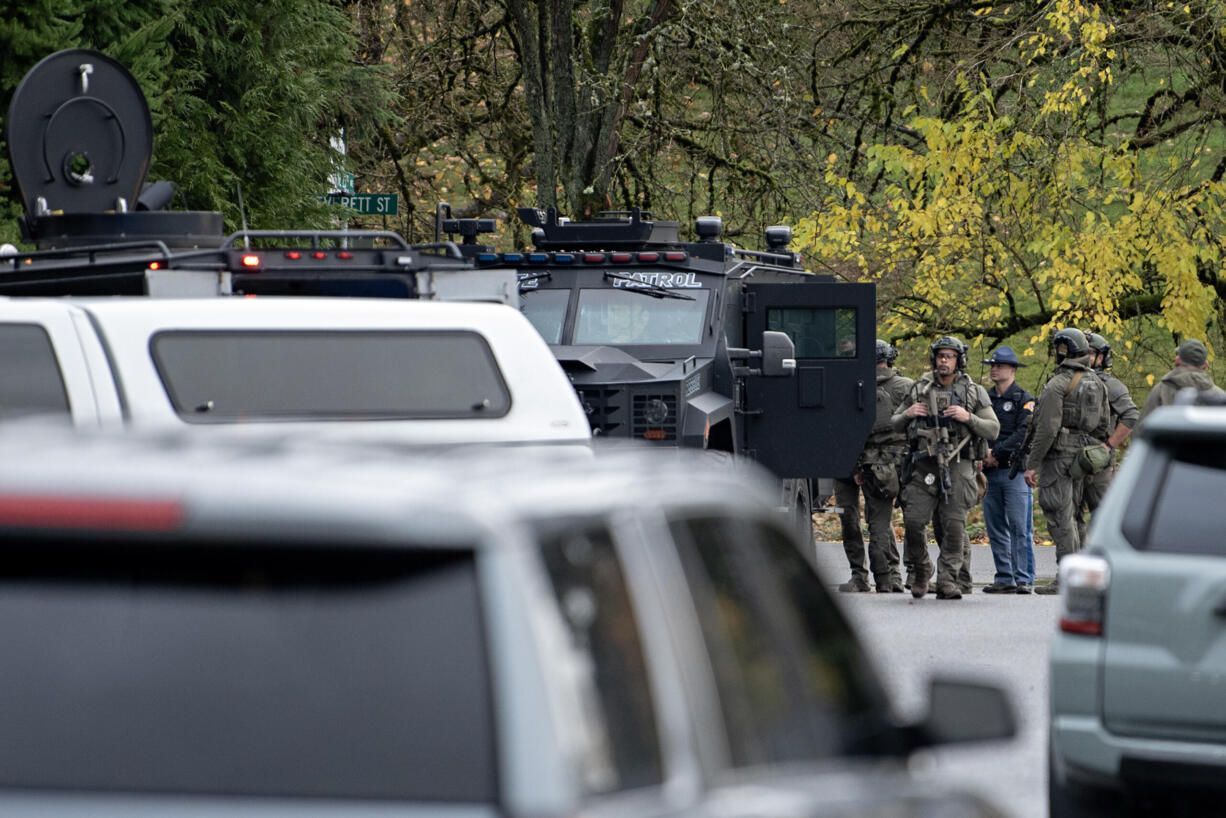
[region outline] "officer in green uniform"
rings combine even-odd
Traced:
[[[1093,354],[1084,333],[1080,329],[1066,328],[1055,333],[1051,342],[1058,368],[1042,389],[1031,423],[1034,430],[1025,472],[1027,484],[1038,487],[1039,503],[1047,519],[1049,532],[1056,546],[1058,561],[1082,547],[1073,517],[1081,502],[1082,480],[1091,471],[1086,465],[1087,459],[1095,461],[1096,469],[1106,466],[1110,456],[1105,441],[1108,437],[1110,416],[1107,388],[1092,370]],[[1057,584],[1035,587],[1035,593],[1048,594],[1057,592]],[[1091,447],[1102,452],[1090,452]]]
[[[1129,436],[1139,420],[1140,413],[1129,393],[1128,387],[1110,372],[1112,362],[1111,347],[1103,336],[1089,331],[1086,336],[1094,358],[1092,365],[1095,372],[1106,386],[1110,412],[1109,435],[1105,442],[1111,450],[1111,459],[1107,466],[1099,472],[1085,477],[1082,488],[1083,500],[1076,516],[1076,521],[1080,542],[1084,544],[1088,522],[1082,509],[1092,515],[1100,503],[1115,474],[1116,466],[1115,452]]]
[[[883,339],[876,340],[876,420],[860,456],[852,480],[835,480],[836,503],[842,508],[841,518],[843,542],[852,575],[849,581],[838,586],[841,592],[868,592],[868,572],[865,566],[865,546],[859,520],[859,492],[863,491],[865,512],[869,531],[868,558],[877,592],[903,592],[899,564],[899,556],[892,526],[892,507],[900,489],[898,472],[906,449],[906,436],[893,428],[892,415],[914,382],[893,368],[898,352]]]
[[[1152,388],[1141,410],[1139,422],[1143,421],[1148,414],[1158,407],[1172,403],[1176,394],[1183,388],[1193,388],[1200,392],[1209,392],[1221,395],[1223,391],[1215,385],[1207,370],[1207,349],[1201,341],[1194,339],[1188,339],[1181,344],[1176,353],[1173,368]]]
[[[892,419],[896,431],[906,430],[910,447],[907,464],[908,475],[902,490],[904,510],[904,561],[917,567],[910,593],[917,599],[925,596],[933,571],[927,552],[926,529],[935,512],[941,519],[940,553],[936,575],[937,599],[960,599],[959,576],[963,571],[966,515],[978,499],[974,463],[987,455],[987,444],[998,436],[999,424],[985,389],[965,374],[966,348],[958,339],[945,335],[930,346],[930,370],[912,385]]]

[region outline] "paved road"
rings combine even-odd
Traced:
[[[925,774],[979,791],[1015,818],[1046,818],[1047,649],[1057,616],[1057,596],[986,595],[979,589],[957,601],[940,601],[931,595],[916,601],[907,594],[837,594],[867,644],[874,650],[877,665],[901,715],[914,716],[923,710],[928,680],[934,675],[972,678],[1002,685],[1010,691],[1020,724],[1017,738],[1007,742],[937,750],[916,761]],[[844,582],[850,576],[840,543],[820,542],[816,545],[819,562],[832,583]],[[979,585],[991,582],[994,570],[988,546],[972,545],[972,576]],[[1040,583],[1055,575],[1055,549],[1050,546],[1036,547],[1036,573]],[[929,547],[935,563],[937,549]]]

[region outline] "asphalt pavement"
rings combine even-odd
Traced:
[[[1018,721],[1018,735],[1009,741],[942,748],[917,756],[912,762],[918,773],[981,793],[1013,818],[1042,818],[1046,817],[1047,675],[1047,650],[1057,622],[1058,596],[1034,595],[992,595],[982,593],[982,586],[993,581],[994,567],[988,545],[972,545],[971,573],[977,587],[960,600],[937,600],[933,594],[917,601],[908,594],[834,593],[872,653],[880,676],[892,696],[898,714],[905,718],[917,718],[926,708],[928,681],[935,676],[969,679],[997,684],[1009,691]],[[817,542],[815,548],[821,570],[832,587],[848,579],[849,573],[841,542]],[[1055,576],[1055,547],[1036,546],[1036,581],[1042,584]],[[929,551],[935,565],[936,545],[930,543]]]

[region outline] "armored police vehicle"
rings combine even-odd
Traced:
[[[533,228],[534,250],[510,253],[463,245],[480,268],[512,268],[518,273],[523,309],[573,381],[595,434],[716,450],[757,459],[784,480],[785,501],[805,522],[817,496],[816,478],[850,475],[875,416],[875,285],[847,282],[803,270],[798,256],[787,248],[791,228],[776,226],[766,230],[767,252],[740,250],[721,240],[722,224],[717,217],[700,218],[696,223],[697,242],[681,242],[678,222],[657,221],[641,210],[601,214],[595,221],[567,221],[551,209],[519,208],[520,219]]]
[[[131,74],[113,59],[95,51],[72,49],[54,53],[38,63],[19,84],[10,106],[6,131],[12,167],[26,215],[20,221],[22,237],[38,249],[26,253],[9,246],[0,252],[0,295],[145,295],[181,297],[234,294],[379,296],[517,302],[514,275],[474,274],[474,266],[451,241],[411,246],[395,233],[380,231],[243,231],[224,237],[220,212],[166,211],[174,190],[170,182],[145,183],[153,147],[151,118],[145,97]]]

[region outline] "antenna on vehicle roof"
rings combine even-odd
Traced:
[[[240,211],[240,217],[242,228],[244,235],[244,249],[250,249],[250,240],[248,234],[248,227],[243,199],[241,189],[241,181],[236,181],[237,195],[238,203]]]

